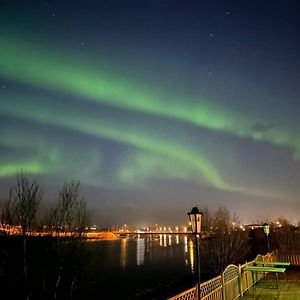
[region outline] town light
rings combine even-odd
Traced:
[[[196,246],[196,254],[197,278],[198,281],[197,286],[197,296],[198,296],[197,300],[201,300],[201,289],[200,282],[201,284],[200,265],[200,258],[199,245],[199,241],[201,229],[201,221],[203,213],[199,211],[198,207],[193,207],[191,211],[188,214],[193,232],[195,236]]]

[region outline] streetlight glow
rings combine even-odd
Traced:
[[[263,226],[264,233],[266,234],[267,241],[268,253],[270,253],[270,249],[269,238],[268,238],[270,231],[270,225],[266,223],[264,223]]]
[[[193,234],[195,235],[196,247],[196,262],[197,268],[196,268],[198,280],[197,288],[198,300],[202,299],[201,298],[201,287],[200,282],[201,284],[200,265],[200,260],[199,245],[199,241],[201,229],[201,221],[203,213],[199,211],[198,207],[193,207],[191,211],[188,214],[190,220],[190,224],[192,229]]]

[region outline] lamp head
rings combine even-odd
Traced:
[[[199,208],[195,206],[195,207],[192,208],[190,212],[188,212],[188,214],[192,228],[192,232],[196,234],[200,233],[201,231],[201,219],[203,214],[199,209]]]
[[[268,236],[270,232],[270,225],[266,223],[264,223],[263,226],[264,233]]]

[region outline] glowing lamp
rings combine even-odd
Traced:
[[[266,223],[264,223],[263,226],[264,233],[268,236],[270,232],[270,225]]]
[[[200,300],[201,298],[201,287],[200,283],[201,283],[200,263],[199,241],[201,229],[201,220],[203,213],[199,211],[198,207],[193,207],[191,211],[188,214],[192,228],[192,232],[195,234],[196,246],[196,252],[197,262],[196,260],[197,270],[198,283],[197,286],[197,296],[199,296],[195,299]]]
[[[203,213],[200,211],[199,211],[198,207],[193,207],[191,211],[188,214],[192,228],[192,232],[195,234],[197,234],[201,232],[201,221]]]

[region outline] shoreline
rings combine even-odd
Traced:
[[[108,240],[114,240],[119,239],[115,233],[111,232],[89,232],[83,237],[87,239],[91,239]]]
[[[83,234],[85,235],[80,236],[80,238],[87,239],[109,240],[116,240],[120,238],[114,233],[112,232],[100,231],[98,232],[90,232]],[[28,237],[50,237],[57,238],[58,236],[55,232],[55,234],[50,234],[38,232],[31,232],[26,235]],[[0,237],[8,237],[21,236],[23,235],[19,232],[12,232],[8,233],[4,231],[5,232],[0,232]],[[78,238],[78,236],[68,234],[59,233],[59,238]]]

